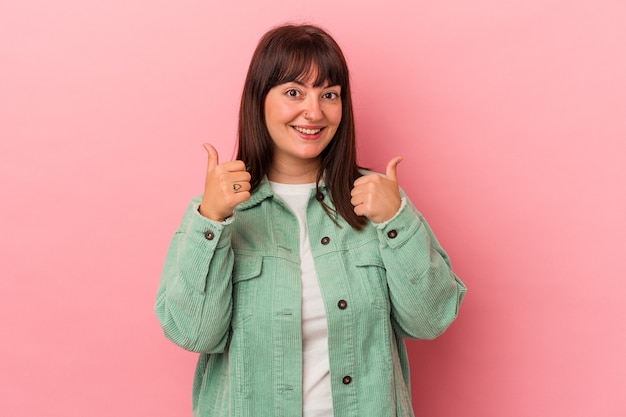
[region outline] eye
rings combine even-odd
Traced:
[[[335,92],[326,92],[323,94],[323,98],[329,100],[333,100],[339,98],[339,94]]]
[[[297,97],[301,94],[300,93],[297,89],[295,89],[291,88],[293,89],[289,89],[284,93],[289,97],[295,98]]]

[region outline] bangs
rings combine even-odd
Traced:
[[[327,82],[329,86],[338,85],[345,88],[348,82],[348,74],[343,55],[338,55],[336,51],[319,42],[314,42],[314,40],[308,37],[297,39],[286,39],[283,45],[278,45],[271,55],[273,59],[267,61],[273,68],[269,71],[271,75],[268,83],[270,88],[277,85],[289,82],[306,82],[312,80],[314,87],[321,87]]]

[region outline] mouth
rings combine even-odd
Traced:
[[[296,126],[292,126],[293,129],[300,133],[304,135],[309,135],[313,136],[318,134],[325,128],[305,128]]]

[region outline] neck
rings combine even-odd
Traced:
[[[317,175],[319,168],[319,160],[315,159],[307,161],[298,161],[298,163],[287,163],[275,158],[271,165],[271,166],[267,175],[269,180],[274,182],[288,184],[299,184],[312,183],[316,181]]]

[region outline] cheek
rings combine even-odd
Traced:
[[[326,117],[329,123],[334,125],[337,126],[339,125],[342,119],[342,106],[338,106],[328,109],[326,113]]]
[[[268,126],[273,124],[276,125],[283,125],[289,123],[294,117],[294,111],[288,105],[280,104],[275,104],[271,106],[266,106],[266,123]]]

